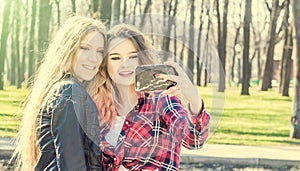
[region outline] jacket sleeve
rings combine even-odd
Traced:
[[[87,170],[84,150],[83,143],[83,134],[74,109],[74,105],[71,99],[61,98],[54,108],[51,121],[51,132],[54,139],[54,144],[56,155],[56,160],[59,170]]]

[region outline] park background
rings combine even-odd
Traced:
[[[160,51],[162,60],[170,59],[180,63],[184,66],[204,99],[208,110],[212,115],[213,120],[211,134],[208,140],[207,144],[230,144],[252,146],[300,146],[300,139],[300,101],[299,68],[300,26],[296,18],[300,18],[300,0],[282,0],[190,0],[186,1],[172,0],[65,0],[0,0],[0,31],[1,35],[0,58],[0,137],[15,138],[22,115],[22,105],[30,87],[31,79],[38,67],[48,43],[62,23],[69,17],[75,15],[82,15],[98,19],[104,22],[108,29],[117,22],[125,22],[136,26],[146,33],[153,46]]]

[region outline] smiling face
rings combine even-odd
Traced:
[[[90,80],[95,76],[99,69],[99,66],[103,59],[104,45],[104,38],[102,34],[97,31],[95,31],[88,33],[82,40],[78,48],[75,53],[73,66],[74,76],[76,78],[81,82],[85,80]]]
[[[130,39],[124,39],[116,38],[112,40],[111,40],[108,47],[108,53],[107,70],[110,77],[116,84],[128,86],[133,85],[134,81],[135,69],[139,64],[138,55],[138,51]]]

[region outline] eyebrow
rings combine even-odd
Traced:
[[[82,42],[78,45],[86,45],[90,47],[91,47],[93,46],[88,43]],[[97,47],[97,49],[104,49],[104,47],[99,47],[101,46]]]
[[[109,56],[114,55],[120,55],[120,53],[116,52],[112,52],[114,53],[109,53]],[[132,51],[127,54],[138,53],[138,51],[137,51]]]

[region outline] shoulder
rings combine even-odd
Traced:
[[[50,94],[54,96],[61,97],[67,97],[67,98],[75,96],[79,97],[83,97],[87,95],[87,93],[84,87],[77,81],[73,79],[64,79],[66,80],[62,80],[54,84],[49,93]]]

